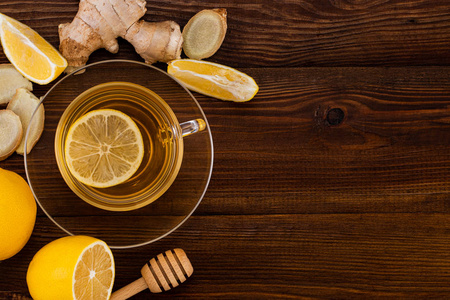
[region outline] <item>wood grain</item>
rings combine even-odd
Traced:
[[[175,20],[182,28],[192,16],[201,9],[220,7],[226,8],[228,12],[228,33],[220,50],[211,60],[237,67],[340,66],[385,66],[450,65],[450,47],[447,41],[450,39],[450,6],[447,0],[357,0],[255,1],[230,0],[226,1],[203,1],[189,2],[177,0],[162,3],[158,1],[147,1],[147,13],[144,18],[149,21]],[[59,43],[57,28],[58,24],[71,21],[78,10],[78,0],[41,0],[37,6],[34,0],[15,1],[8,0],[0,2],[0,11],[17,19],[32,27],[57,47]],[[90,62],[96,61],[106,58],[129,58],[140,60],[130,45],[121,39],[119,54],[108,54],[105,49],[98,51],[91,56]]]
[[[446,67],[417,67],[413,68],[300,68],[278,69],[254,68],[242,70],[254,77],[261,87],[255,99],[246,104],[226,103],[196,94],[211,125],[215,149],[215,165],[211,182],[207,194],[213,201],[200,207],[199,214],[282,213],[400,212],[422,212],[449,211],[446,202],[450,188],[450,120],[450,69]],[[328,111],[340,108],[344,113],[342,123],[333,126],[327,119]],[[64,195],[64,190],[51,176],[46,179],[52,192]],[[74,212],[62,205],[55,210],[56,215],[67,216]],[[276,204],[282,197],[283,205]],[[11,159],[4,164],[10,164],[15,162]]]
[[[448,232],[450,153],[449,142],[450,73],[447,67],[418,67],[414,68],[335,68],[243,69],[256,79],[262,89],[255,99],[246,104],[227,103],[196,94],[209,120],[213,134],[215,149],[215,165],[210,187],[196,213],[181,228],[165,239],[139,249],[115,251],[118,288],[134,280],[137,272],[148,257],[167,248],[183,247],[191,259],[196,272],[186,285],[159,297],[228,298],[260,298],[319,297],[329,298],[368,297],[442,297],[447,294],[449,255]],[[27,295],[24,277],[28,263],[39,247],[64,234],[39,211],[39,218],[31,240],[23,251],[11,259],[0,264],[1,273],[14,266],[0,283],[0,289]],[[331,125],[325,116],[327,111],[337,107],[346,112],[340,125]],[[21,157],[16,155],[0,163],[0,167],[22,172]],[[136,216],[129,222],[123,220],[117,223],[121,226],[133,226],[143,217]],[[93,228],[79,228],[89,235]],[[66,212],[67,222],[77,222],[67,217],[71,212]]]
[[[257,79],[263,88],[254,100],[246,105],[226,104],[199,98],[211,124],[216,150],[215,161],[216,167],[207,196],[215,200],[210,205],[201,205],[200,213],[224,213],[237,214],[245,212],[260,213],[307,213],[380,212],[448,211],[447,199],[450,188],[450,160],[449,109],[450,101],[449,68],[298,68],[285,70],[275,69],[252,69],[246,71]],[[327,120],[327,112],[337,107],[346,113],[340,125],[331,125]]]
[[[166,250],[183,245],[195,269],[191,278],[177,288],[162,294],[151,294],[152,299],[176,297],[202,299],[214,298],[227,299],[283,299],[304,297],[341,299],[383,297],[392,298],[444,298],[450,291],[447,283],[450,279],[447,271],[450,266],[449,224],[447,214],[417,214],[400,213],[396,214],[292,214],[265,216],[194,216],[179,230],[165,239],[137,250],[113,250],[116,263],[116,273],[115,290],[138,278],[141,267],[148,259]],[[2,290],[11,290],[18,294],[27,295],[25,283],[23,279],[27,267],[26,263],[38,249],[55,238],[61,236],[61,232],[46,218],[39,218],[34,234],[25,248],[10,261],[0,264],[0,270],[5,273],[7,265],[15,267],[7,272],[8,281],[2,279]],[[151,293],[147,291],[139,294],[134,299],[148,299]]]
[[[255,78],[261,89],[252,101],[245,103],[223,102],[195,93],[211,125],[215,151],[213,175],[206,195],[192,217],[171,235],[150,245],[126,250],[113,250],[116,263],[115,290],[138,278],[140,269],[150,258],[168,249],[184,248],[196,272],[181,286],[151,298],[221,299],[450,299],[449,281],[450,142],[450,6],[447,0],[373,0],[191,1],[171,0],[166,2],[148,1],[146,20],[159,21],[173,19],[182,26],[201,8],[227,7],[229,29],[222,48],[209,60],[235,67]],[[0,299],[30,299],[26,284],[26,270],[34,254],[47,243],[65,235],[40,209],[32,238],[18,255],[0,263]],[[0,11],[32,26],[57,48],[58,44],[57,24],[71,21],[78,8],[78,0],[7,0],[0,2]],[[100,49],[90,57],[90,62],[113,58],[141,60],[128,43],[119,39],[120,51],[116,56]],[[0,163],[0,167],[25,175],[23,156],[15,155]],[[78,224],[70,208],[54,203],[60,218],[68,223]],[[90,234],[103,226],[99,214],[87,214],[94,227],[79,227],[81,233]],[[130,229],[139,222],[146,222],[146,213],[121,220],[116,226]],[[34,93],[40,98],[50,86],[34,85]],[[50,176],[46,180],[53,193],[62,192]],[[132,299],[149,299],[150,293],[143,292]],[[0,50],[0,64],[8,60]],[[144,235],[153,229],[149,228],[138,234]],[[165,70],[165,63],[156,65]]]

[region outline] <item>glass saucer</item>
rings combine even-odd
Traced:
[[[182,225],[192,214],[198,206],[206,192],[211,176],[213,165],[213,145],[211,133],[207,120],[199,104],[190,92],[171,76],[156,67],[139,62],[124,60],[108,60],[88,65],[66,76],[56,83],[41,99],[45,110],[45,126],[41,137],[30,153],[24,156],[26,176],[39,206],[55,224],[69,235],[88,235],[104,240],[112,249],[137,247],[154,242],[168,235]],[[123,212],[104,210],[91,205],[79,198],[68,186],[60,173],[55,156],[55,135],[59,120],[67,107],[78,95],[94,86],[113,81],[129,82],[143,86],[156,93],[169,104],[180,123],[196,119],[203,119],[206,124],[205,130],[184,138],[184,151],[182,165],[176,178],[167,191],[157,200],[141,208]]]

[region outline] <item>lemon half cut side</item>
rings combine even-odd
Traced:
[[[112,253],[108,246],[102,241],[99,240],[94,242],[83,250],[76,264],[73,279],[73,291],[74,299],[109,299],[110,296],[115,275],[114,260]]]
[[[109,109],[97,109],[89,112],[81,117],[72,124],[68,131],[66,138],[64,151],[66,164],[71,174],[80,182],[93,187],[104,188],[114,186],[127,181],[138,169],[142,161],[144,154],[144,147],[142,135],[136,123],[127,115],[117,110]]]
[[[26,278],[29,291],[33,299],[65,299],[88,300],[106,300],[110,298],[115,277],[115,264],[112,252],[107,244],[103,241],[93,237],[81,235],[63,237],[52,241],[40,249],[34,256],[28,267]]]

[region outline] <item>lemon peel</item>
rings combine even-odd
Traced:
[[[26,181],[17,173],[0,168],[0,261],[10,258],[19,252],[27,243],[32,233],[36,218],[37,206],[31,190]]]
[[[113,254],[108,246],[105,242],[90,236],[77,235],[75,236],[68,236],[52,241],[40,249],[33,258],[28,267],[26,278],[29,291],[33,299],[88,299],[105,300],[110,298],[115,276],[115,266]]]

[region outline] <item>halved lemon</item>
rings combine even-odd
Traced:
[[[32,81],[39,84],[46,84],[54,80],[64,71],[67,66],[67,61],[56,49],[35,31],[28,26],[12,18],[0,13],[0,37],[3,50],[7,58],[22,75]]]
[[[98,239],[87,236],[78,235],[64,237],[53,241],[46,245],[37,252],[30,263],[28,269],[26,279],[29,291],[33,299],[74,299],[105,300],[110,298],[115,276],[115,266],[113,254],[106,243]]]
[[[68,167],[71,173],[76,179],[85,184],[90,186],[102,188],[110,187],[124,182],[130,178],[138,169],[142,161],[144,153],[144,148],[142,136],[138,127],[134,121],[127,115],[119,111],[111,109],[99,109],[87,113],[74,122],[68,131],[65,142],[65,159]]]
[[[205,61],[189,59],[179,59],[168,62],[168,73],[179,80],[189,89],[208,96],[223,100],[238,102],[243,102],[251,100],[255,96],[259,89],[254,79],[248,75],[230,67],[215,63]]]

